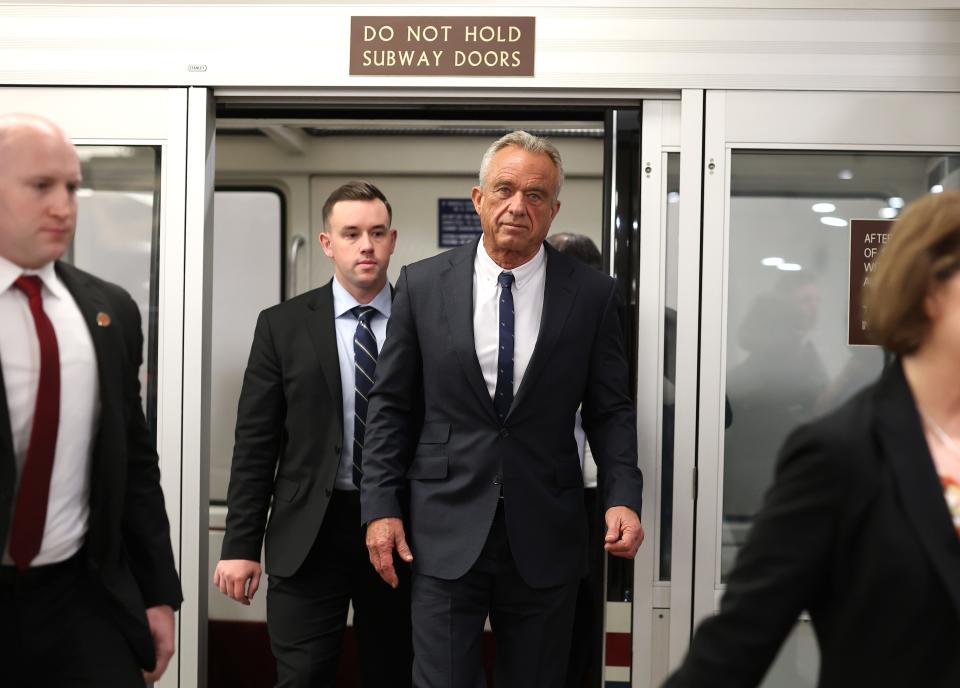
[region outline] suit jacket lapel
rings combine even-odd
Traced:
[[[573,267],[564,256],[545,243],[547,253],[543,308],[540,329],[533,353],[510,410],[508,417],[521,405],[535,385],[537,377],[541,374],[550,358],[552,352],[557,344],[570,312],[578,286],[572,279]]]
[[[903,373],[901,362],[897,360],[889,366],[882,377],[878,390],[878,415],[876,430],[896,477],[896,487],[901,494],[903,507],[914,530],[950,595],[953,604],[960,615],[960,541],[954,528],[943,495],[943,490],[927,446],[923,429],[916,405]]]
[[[332,280],[315,291],[314,297],[308,303],[307,327],[315,349],[319,364],[342,425],[343,421],[342,396],[339,360],[334,319]]]
[[[105,323],[110,323],[116,317],[101,291],[92,283],[86,275],[68,264],[56,263],[57,274],[73,297],[81,313],[92,339],[97,360],[100,388],[101,406],[107,396],[111,402],[118,401],[122,396],[121,379],[121,367],[115,364],[122,355],[117,330],[108,325],[102,326],[98,324],[98,317],[101,313],[106,315]]]
[[[125,435],[117,434],[117,428],[123,428],[122,408],[123,400],[123,374],[125,355],[121,332],[112,324],[118,317],[101,291],[86,274],[70,265],[57,262],[57,274],[74,299],[91,336],[97,362],[100,406],[97,430],[94,434],[91,455],[91,486],[109,485],[125,476],[125,472],[112,465],[110,460],[125,457],[124,451],[112,445],[125,441]],[[106,510],[107,503],[97,497],[105,491],[91,487],[91,508],[88,544],[93,550],[99,549],[98,536],[105,531],[100,525],[110,517]],[[98,316],[104,324],[98,324]]]
[[[453,348],[464,372],[468,385],[492,420],[499,424],[476,353],[476,347],[473,326],[473,258],[476,253],[478,242],[476,241],[448,253],[450,265],[441,275],[441,291],[445,322],[449,332]]]

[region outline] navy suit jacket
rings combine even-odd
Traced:
[[[636,419],[613,279],[547,246],[546,279],[540,331],[532,357],[505,422],[499,422],[476,355],[473,330],[473,266],[478,242],[473,243],[405,267],[398,281],[392,314],[371,395],[365,437],[361,499],[363,521],[401,515],[404,494],[409,490],[410,532],[415,571],[439,578],[456,579],[468,571],[480,554],[495,513],[502,484],[507,532],[518,571],[531,587],[549,587],[576,580],[586,573],[587,535],[582,476],[574,433],[575,414],[582,403],[583,423],[598,465],[603,506],[624,505],[641,512],[642,478],[637,465]]]
[[[142,330],[138,307],[123,289],[65,263],[56,263],[55,271],[75,300],[90,331],[97,360],[100,396],[99,425],[94,434],[92,451],[89,526],[84,549],[91,577],[103,584],[110,606],[108,611],[128,639],[142,667],[150,669],[155,665],[154,649],[144,609],[165,604],[177,609],[182,599],[160,483],[159,461],[142,411],[138,373],[142,360]],[[0,368],[0,534],[7,539],[13,506],[16,471],[8,409]],[[98,312],[109,316],[109,326],[97,325]]]

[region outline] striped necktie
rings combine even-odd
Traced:
[[[499,301],[499,333],[498,372],[494,398],[494,404],[499,420],[503,423],[510,409],[513,399],[514,354],[514,305],[511,288],[514,281],[514,274],[507,272],[501,272],[498,278],[498,282],[501,288],[501,293]]]
[[[362,456],[369,394],[373,384],[378,353],[377,342],[370,325],[371,319],[378,311],[370,306],[356,306],[352,310],[358,321],[354,339],[355,373],[354,439],[353,450],[353,482],[359,489],[362,473]]]

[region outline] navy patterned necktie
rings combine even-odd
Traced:
[[[354,339],[355,371],[355,396],[353,462],[353,482],[359,489],[362,473],[362,455],[369,394],[373,384],[378,353],[377,342],[370,325],[371,320],[377,310],[370,306],[356,306],[352,310],[358,321]]]
[[[499,340],[497,381],[494,398],[494,404],[499,420],[503,423],[510,409],[513,399],[514,349],[514,303],[511,288],[514,281],[514,274],[507,272],[501,272],[498,279],[501,290],[499,301]]]

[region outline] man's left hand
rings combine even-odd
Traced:
[[[644,538],[644,532],[637,513],[628,507],[624,506],[615,506],[608,509],[605,514],[605,519],[607,530],[604,541],[604,550],[614,556],[630,559],[634,558]]]
[[[162,605],[146,609],[147,618],[154,644],[156,659],[155,667],[151,672],[143,671],[145,683],[153,683],[158,681],[165,671],[174,653],[174,636],[175,632],[174,611],[169,605]]]

